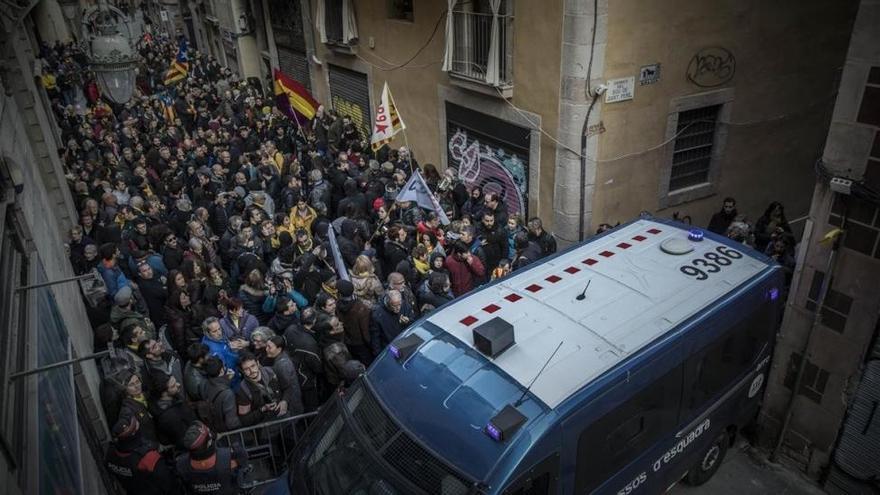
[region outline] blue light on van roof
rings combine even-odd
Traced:
[[[486,433],[493,439],[498,442],[502,441],[502,432],[496,426],[490,423],[486,427]]]
[[[775,287],[773,287],[767,291],[767,295],[769,300],[773,301],[779,298],[779,289]]]
[[[512,405],[506,405],[497,415],[492,418],[485,428],[485,432],[494,440],[500,442],[509,439],[527,419],[523,414]]]
[[[400,349],[396,346],[394,344],[390,344],[388,348],[389,351],[394,358],[399,360],[401,355]]]
[[[688,239],[691,241],[698,242],[703,240],[704,236],[704,232],[698,229],[693,229],[689,231],[688,235]]]
[[[402,361],[406,359],[415,352],[420,345],[425,341],[414,333],[410,335],[396,340],[388,346],[388,352],[398,361]]]

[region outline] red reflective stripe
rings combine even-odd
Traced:
[[[623,242],[617,245],[618,248],[625,249],[627,249],[632,246],[631,245],[627,243]]]
[[[542,290],[543,287],[537,284],[533,284],[529,286],[524,289],[534,293],[535,292]]]
[[[483,308],[483,312],[484,311],[491,314],[501,309],[499,305],[493,304],[491,304]]]
[[[656,235],[662,232],[660,229],[652,228],[647,231],[648,233]]]
[[[560,277],[556,275],[552,275],[547,277],[546,276],[545,280],[552,283],[555,283],[562,279]]]
[[[157,463],[161,459],[161,455],[155,450],[151,450],[144,455],[140,461],[137,467],[140,471],[153,472]]]
[[[579,272],[580,270],[579,268],[572,266],[569,267],[564,270],[564,271],[570,274],[574,274]]]
[[[479,320],[475,317],[471,315],[470,315],[459,321],[464,325],[469,326],[478,321]]]
[[[581,262],[587,265],[590,266],[591,266],[597,263],[598,263],[598,261],[592,258],[588,258],[584,260]]]
[[[516,302],[522,299],[522,296],[521,296],[517,294],[513,293],[504,297],[507,301],[512,302]]]
[[[604,257],[611,257],[615,254],[614,253],[606,250],[600,253],[599,254]]]
[[[641,242],[645,240],[647,238],[641,235],[637,235],[632,238],[634,240]]]

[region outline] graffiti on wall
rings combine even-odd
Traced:
[[[525,215],[528,201],[527,162],[517,154],[500,147],[494,148],[468,136],[466,130],[459,129],[448,139],[448,145],[450,164],[457,167],[459,177],[468,189],[477,186],[481,187],[484,193],[489,192],[498,193],[506,205],[510,214]]]

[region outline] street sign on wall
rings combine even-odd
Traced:
[[[635,77],[629,77],[627,78],[623,78],[608,80],[605,101],[607,103],[614,103],[633,99],[634,95],[634,87]]]

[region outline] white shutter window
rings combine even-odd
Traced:
[[[316,5],[315,24],[318,31],[321,42],[326,44],[328,42],[326,26],[326,13],[325,0],[316,0]]]
[[[448,6],[446,25],[445,53],[442,71],[447,72],[451,71],[453,64],[454,42],[454,17],[453,10],[458,0],[447,0]]]
[[[355,11],[352,0],[343,0],[342,9],[343,43],[351,45],[353,41],[358,39],[358,32]]]

